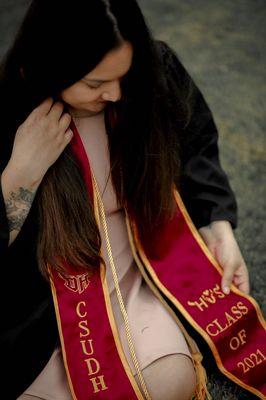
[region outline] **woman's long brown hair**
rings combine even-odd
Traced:
[[[170,218],[174,210],[174,204],[172,191],[173,181],[178,188],[180,174],[179,137],[188,114],[181,83],[179,88],[168,79],[159,44],[153,38],[136,0],[99,0],[67,2],[56,0],[33,0],[12,45],[2,61],[0,73],[0,101],[2,110],[6,110],[2,122],[1,147],[5,151],[1,157],[1,170],[9,160],[16,130],[34,108],[47,97],[53,96],[56,101],[59,92],[73,84],[95,67],[107,51],[121,44],[121,40],[129,40],[133,45],[134,52],[132,66],[122,82],[122,99],[116,103],[108,103],[105,110],[105,122],[110,154],[111,178],[119,203],[128,210],[135,219],[141,236],[146,234],[151,235],[165,219]],[[53,165],[48,170],[39,187],[33,204],[38,210],[38,234],[36,255],[40,271],[47,278],[47,264],[60,271],[63,269],[61,261],[65,260],[77,270],[92,270],[99,267],[101,239],[90,198],[82,176],[78,161],[73,153],[69,144]],[[24,80],[19,72],[22,66],[24,73]]]

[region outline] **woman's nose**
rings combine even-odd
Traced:
[[[115,81],[110,84],[110,88],[102,94],[102,96],[103,100],[112,101],[114,102],[120,100],[121,96],[121,92],[120,83],[118,79],[117,81]]]

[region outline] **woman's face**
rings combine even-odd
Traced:
[[[121,93],[120,82],[129,70],[132,62],[133,52],[133,48],[131,43],[125,40],[119,48],[113,49],[107,53],[98,65],[80,80],[60,93],[60,97],[67,105],[70,114],[77,117],[94,115],[102,111],[105,107],[107,101],[118,101],[121,97]]]

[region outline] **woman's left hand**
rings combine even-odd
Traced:
[[[212,221],[209,225],[202,227],[198,230],[206,245],[223,269],[223,275],[221,285],[222,285],[222,289],[227,295],[230,291],[230,286],[232,282],[241,291],[246,294],[249,294],[250,290],[248,269],[235,238],[232,227],[229,221]],[[228,287],[228,291],[224,288]]]

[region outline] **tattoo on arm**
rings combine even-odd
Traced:
[[[32,204],[34,198],[37,190],[31,191],[28,189],[19,186],[19,192],[10,192],[9,197],[5,203],[10,232],[14,230],[19,231],[21,228],[28,214]]]

